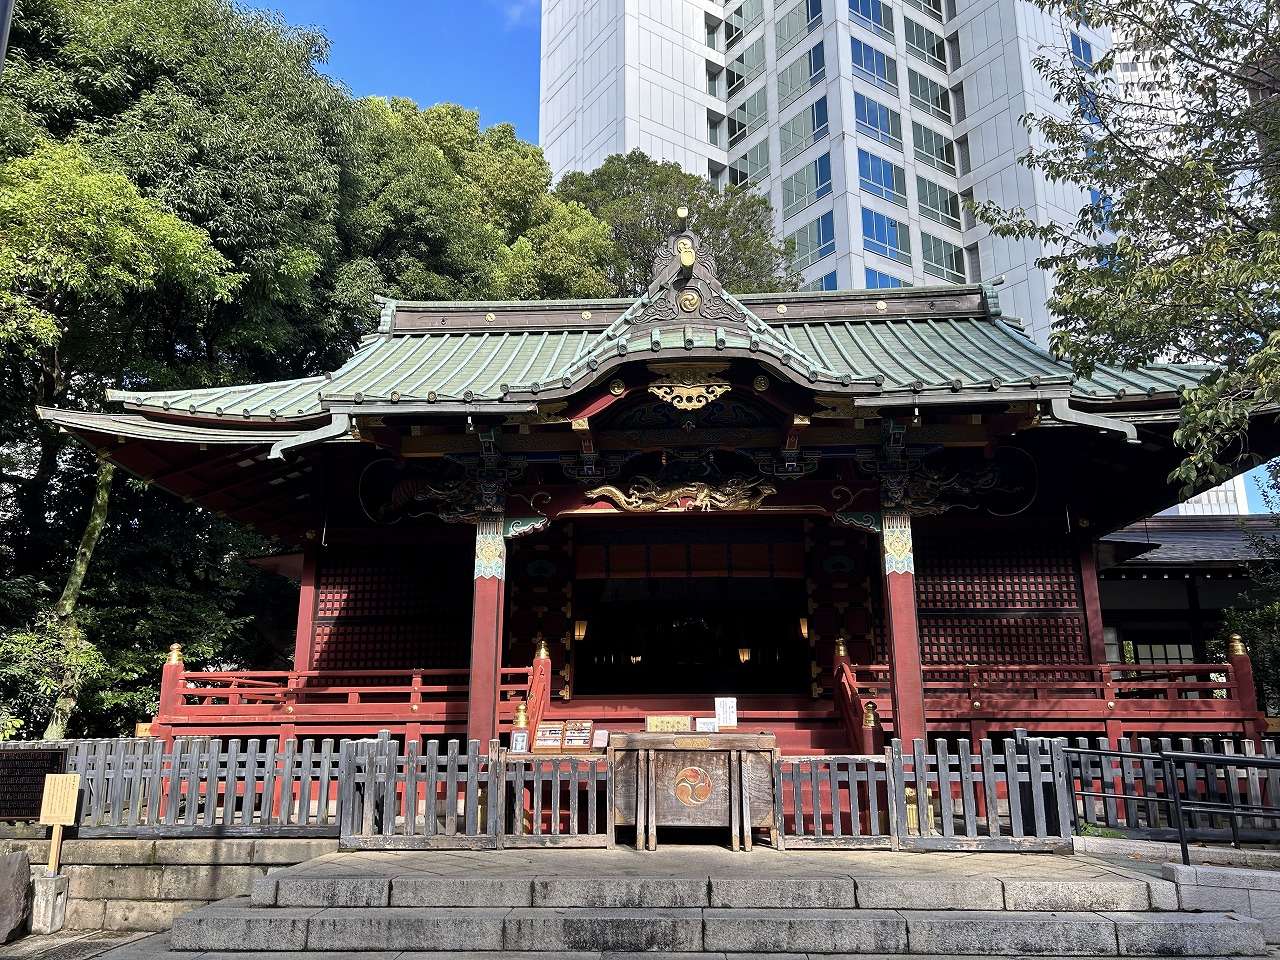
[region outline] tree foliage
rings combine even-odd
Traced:
[[[737,294],[796,290],[801,278],[791,267],[791,252],[773,239],[773,212],[768,198],[749,188],[731,188],[721,192],[708,180],[686,173],[675,163],[658,163],[638,150],[609,157],[598,169],[589,173],[573,172],[563,176],[556,189],[558,197],[577,202],[610,226],[615,248],[606,272],[620,296],[638,296],[648,287],[653,259],[658,249],[678,226],[676,211],[684,205],[691,212],[691,226],[716,256],[720,279],[726,289]]]
[[[716,193],[709,183],[636,155],[612,160],[604,174],[555,191],[542,153],[504,124],[482,130],[476,113],[448,104],[421,109],[405,99],[355,99],[322,74],[326,38],[224,0],[19,0],[0,88],[0,737],[41,728],[121,733],[152,713],[165,652],[176,641],[193,667],[287,667],[296,597],[282,580],[245,562],[278,546],[128,477],[111,477],[87,451],[35,418],[35,404],[98,410],[108,388],[168,389],[311,375],[337,366],[377,321],[373,294],[415,299],[564,298],[636,293],[678,205],[689,203],[700,231],[718,253],[729,289],[748,291],[794,286],[782,249],[772,243],[769,203],[751,192]]]
[[[1022,161],[1054,181],[1093,191],[1071,224],[1043,224],[1027,211],[981,206],[978,214],[1004,236],[1038,239],[1048,250],[1040,264],[1057,274],[1050,306],[1058,317],[1053,343],[1084,373],[1095,363],[1134,365],[1169,360],[1213,365],[1219,368],[1186,397],[1178,439],[1189,454],[1174,476],[1189,486],[1224,480],[1249,461],[1248,416],[1280,396],[1280,7],[1246,0],[1035,0],[1045,10],[1113,34],[1114,45],[1091,64],[1082,56],[1044,54],[1035,61],[1059,108],[1025,117],[1033,147]],[[1120,72],[1119,63],[1137,58],[1142,68]]]

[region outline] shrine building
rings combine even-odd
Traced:
[[[500,303],[384,302],[379,327],[338,371],[300,380],[182,391],[117,390],[118,412],[39,411],[133,476],[297,547],[277,562],[302,581],[292,670],[189,670],[176,649],[166,669],[154,734],[232,737],[344,737],[390,732],[403,740],[507,737],[516,719],[589,719],[610,732],[639,730],[652,715],[714,716],[713,697],[736,696],[740,726],[776,733],[784,754],[849,751],[884,737],[1002,738],[1018,727],[1043,735],[1257,736],[1262,728],[1248,655],[1236,642],[1226,663],[1109,664],[1099,600],[1099,538],[1177,501],[1167,476],[1183,456],[1173,441],[1181,393],[1208,369],[1181,365],[1096,370],[1086,379],[1036,345],[985,286],[734,296],[721,288],[711,253],[685,231],[658,254],[649,290],[637,300]],[[1274,437],[1257,435],[1254,447],[1274,453]]]

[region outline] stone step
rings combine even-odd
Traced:
[[[1071,911],[1137,911],[1175,907],[1176,903],[1153,903],[1150,885],[1139,879],[1060,881],[1037,879],[901,879],[892,877],[750,878],[593,877],[511,878],[397,877],[329,877],[291,876],[287,873],[257,881],[253,889],[253,903],[258,906],[305,907],[529,907],[656,908],[722,907],[884,909]]]
[[[823,908],[790,909],[670,907],[666,908],[493,906],[426,909],[419,907],[253,907],[244,899],[223,902],[179,917],[172,931],[174,950],[208,952],[451,952],[525,952],[541,954],[635,952],[758,954],[884,954],[1024,956],[1261,956],[1266,953],[1260,922],[1220,913],[966,911]]]

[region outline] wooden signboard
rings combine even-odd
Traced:
[[[60,774],[65,770],[67,755],[66,750],[46,749],[0,751],[0,821],[38,822],[41,814],[46,774]]]
[[[689,732],[692,728],[691,716],[686,715],[647,715],[645,719],[645,731],[653,733],[670,733]]]
[[[593,727],[593,720],[571,720],[565,722],[563,745],[563,749],[566,753],[579,752],[588,752],[592,749],[593,741],[592,733]]]
[[[533,746],[533,752],[560,752],[563,748],[565,729],[565,723],[561,721],[541,721],[538,725],[535,734]]]
[[[74,826],[77,821],[80,779],[80,774],[49,774],[45,776],[39,824],[49,826]]]

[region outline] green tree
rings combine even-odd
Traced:
[[[0,165],[0,338],[17,363],[27,366],[25,377],[37,402],[63,402],[72,389],[96,386],[82,383],[82,372],[64,368],[64,346],[101,341],[123,347],[137,308],[162,288],[194,314],[206,313],[213,304],[229,298],[238,280],[204,233],[141,196],[131,180],[100,168],[77,145],[41,143],[33,154]],[[82,586],[107,517],[114,468],[104,460],[97,466],[94,498],[60,596],[54,606],[39,611],[31,628],[10,633],[0,646],[6,664],[0,691],[27,690],[27,710],[5,710],[9,716],[38,716],[44,706],[49,718],[45,736],[61,738],[84,685],[102,673],[102,656],[85,637],[75,614]],[[38,504],[43,491],[32,490],[33,477],[5,476],[15,490],[15,501]]]
[[[1247,432],[1250,414],[1280,399],[1280,153],[1280,7],[1248,0],[1208,0],[1190,5],[1172,0],[1035,0],[1038,6],[1065,19],[1112,31],[1116,44],[1090,64],[1083,50],[1035,60],[1059,107],[1025,117],[1034,146],[1021,161],[1052,180],[1094,190],[1070,225],[1041,224],[1031,213],[982,205],[977,213],[1002,236],[1037,239],[1046,246],[1040,264],[1057,274],[1050,306],[1058,317],[1053,344],[1083,372],[1099,362],[1127,366],[1161,361],[1200,362],[1218,367],[1201,386],[1187,393],[1177,438],[1189,454],[1174,476],[1189,486],[1223,480],[1251,461]],[[1145,69],[1120,73],[1117,64],[1137,57]]]
[[[678,226],[676,211],[684,205],[691,211],[691,226],[716,256],[720,279],[727,290],[738,294],[796,290],[801,278],[791,267],[791,252],[773,239],[773,211],[767,197],[750,188],[717,189],[709,180],[686,173],[675,163],[659,163],[638,150],[612,156],[591,173],[572,172],[561,178],[555,192],[562,200],[577,202],[610,226],[615,248],[607,273],[619,296],[636,297],[648,288],[655,253]]]
[[[437,105],[421,111],[411,100],[369,98],[360,102],[362,133],[354,167],[356,202],[349,222],[353,259],[341,268],[345,294],[370,303],[374,292],[407,299],[550,298],[603,296],[613,291],[603,269],[613,253],[607,228],[581,208],[549,194],[550,171],[538,148],[520,140],[506,123],[481,131],[478,114],[453,105]]]

